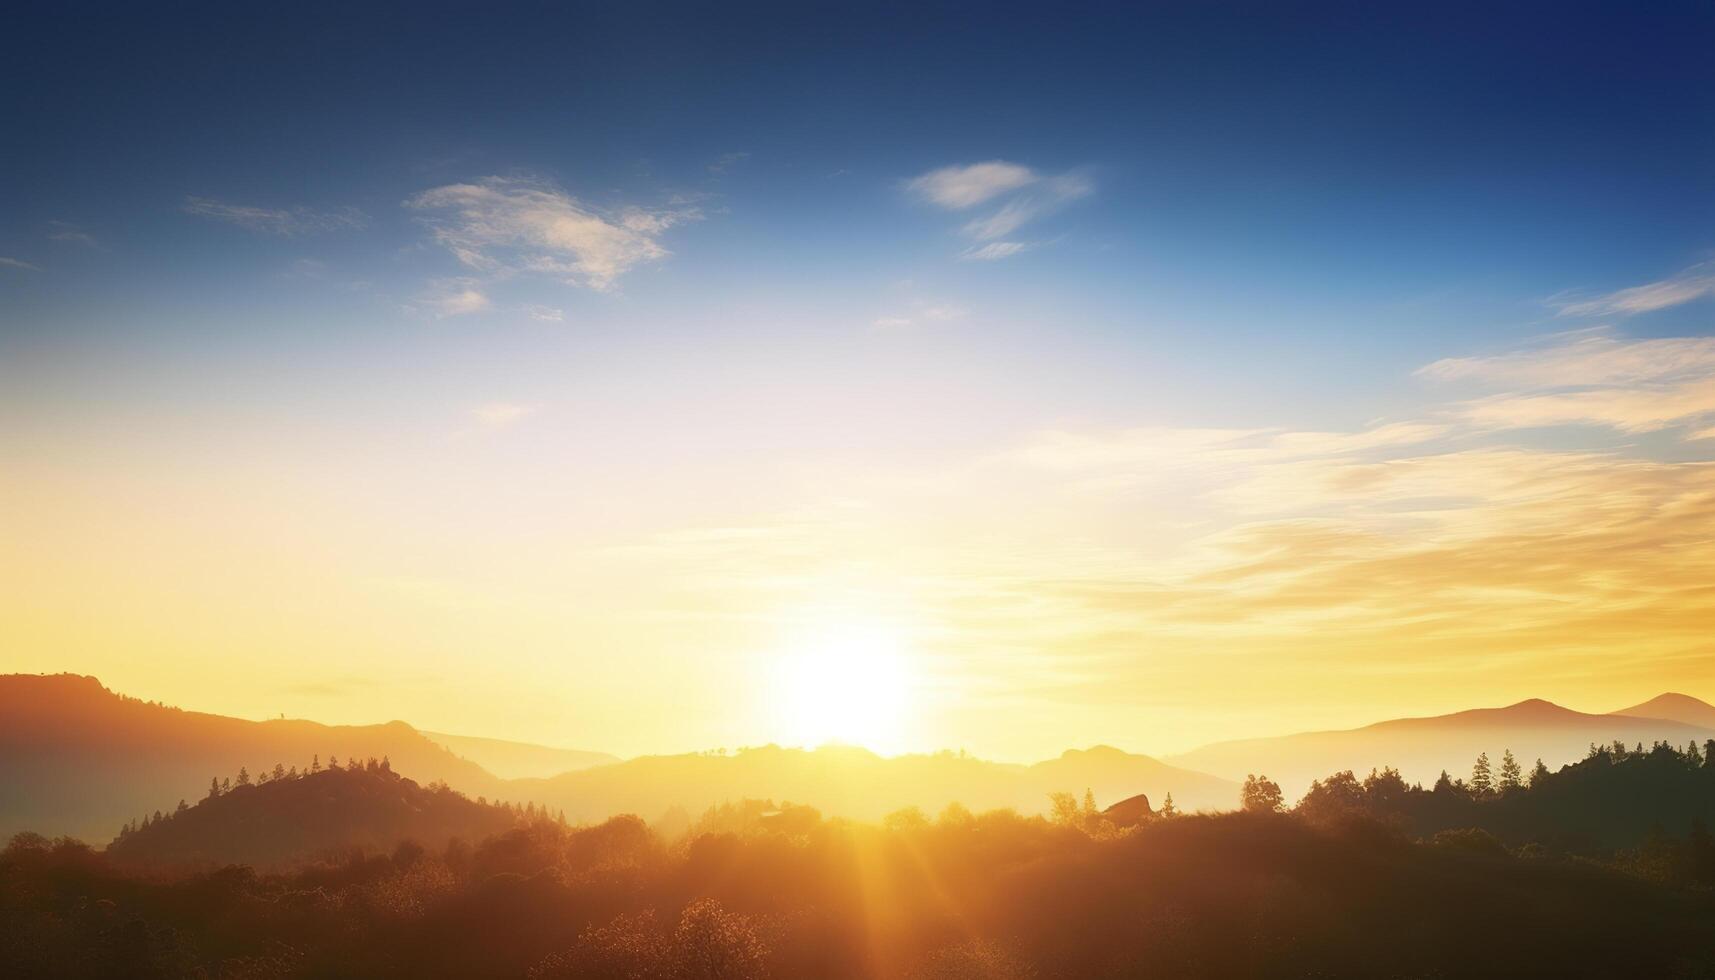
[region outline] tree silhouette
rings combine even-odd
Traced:
[[[1529,786],[1534,788],[1540,786],[1544,780],[1550,776],[1550,772],[1540,757],[1536,762],[1530,775]]]
[[[1504,792],[1519,789],[1522,785],[1522,769],[1509,749],[1504,751],[1500,772],[1499,788]]]
[[[1178,815],[1171,792],[1169,790],[1165,795],[1160,811],[1161,818],[1171,818]]]
[[[246,768],[241,766],[236,778],[236,782],[238,786],[250,786],[252,781],[251,777]]]
[[[211,783],[208,796],[211,798],[218,797],[221,793],[220,781],[218,777],[211,777]]]
[[[1487,754],[1484,752],[1479,754],[1472,771],[1471,787],[1476,796],[1482,797],[1489,795],[1493,787],[1491,766]]]
[[[1248,812],[1280,812],[1283,808],[1282,792],[1278,784],[1264,776],[1248,774],[1241,790],[1241,808]]]

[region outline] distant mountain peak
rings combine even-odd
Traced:
[[[1715,728],[1715,706],[1698,698],[1678,692],[1666,692],[1639,704],[1613,712],[1614,715],[1671,720],[1706,728]]]

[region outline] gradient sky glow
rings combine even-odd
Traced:
[[[1543,697],[1604,711],[1671,689],[1715,697],[1715,7],[1706,3],[1598,5],[1089,7],[524,5],[32,9],[0,35],[6,137],[0,145],[0,670],[92,672],[119,691],[226,714],[378,721],[634,754],[813,739],[778,701],[778,676],[808,658],[884,657],[900,722],[870,742],[887,751],[962,746],[984,756],[1030,760],[1096,741],[1159,754],[1214,740]]]

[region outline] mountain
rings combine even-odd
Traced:
[[[428,788],[379,766],[373,769],[355,767],[329,769],[237,787],[123,833],[106,848],[110,858],[125,865],[160,867],[202,867],[244,864],[262,869],[293,864],[320,856],[337,857],[355,850],[371,853],[391,851],[406,839],[437,852],[455,837],[473,843],[508,830],[519,823],[518,815],[502,807],[477,803],[445,787]]]
[[[726,754],[648,756],[539,780],[514,780],[508,798],[534,800],[565,811],[573,820],[596,820],[615,813],[635,813],[652,819],[676,807],[695,815],[710,806],[754,797],[811,806],[827,814],[872,821],[914,805],[932,816],[954,801],[976,811],[1010,807],[1024,813],[1043,812],[1050,792],[1091,790],[1099,801],[1112,802],[1142,793],[1159,800],[1171,791],[1181,810],[1232,808],[1239,797],[1236,783],[1105,746],[1068,751],[1058,758],[1030,765],[998,763],[950,752],[882,757],[861,748],[828,746],[811,751],[770,745]]]
[[[0,675],[0,840],[24,829],[96,840],[107,840],[127,820],[206,795],[212,777],[230,778],[243,766],[256,773],[279,764],[307,769],[314,758],[389,758],[394,768],[424,782],[441,781],[472,795],[501,796],[502,782],[476,764],[458,756],[402,722],[363,726],[332,726],[298,720],[253,721],[177,709],[112,693],[95,678],[75,675]]]
[[[544,777],[621,761],[619,757],[600,752],[567,749],[503,740],[424,731],[425,736],[462,757],[474,762],[490,773],[504,779]]]
[[[1674,720],[1618,714],[1604,715],[1581,713],[1537,698],[1502,707],[1475,709],[1440,716],[1390,720],[1355,729],[1317,732],[1215,743],[1169,759],[1174,764],[1238,779],[1249,773],[1265,774],[1280,784],[1289,801],[1297,799],[1312,781],[1348,768],[1361,775],[1373,768],[1393,766],[1409,781],[1433,782],[1443,769],[1456,776],[1469,776],[1473,760],[1484,751],[1498,768],[1501,753],[1509,749],[1527,770],[1539,757],[1552,769],[1584,757],[1592,743],[1607,744],[1619,739],[1629,746],[1666,741],[1679,746],[1715,736],[1715,730]]]
[[[1611,713],[1617,715],[1671,720],[1715,731],[1715,706],[1691,696],[1672,692],[1662,694],[1645,702]]]

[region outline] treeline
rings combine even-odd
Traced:
[[[733,828],[669,843],[633,816],[579,829],[546,822],[513,828],[473,846],[458,840],[437,851],[414,846],[270,876],[236,866],[177,878],[133,874],[77,842],[21,837],[0,853],[0,957],[21,976],[284,977],[764,978],[1050,979],[1055,977],[1702,976],[1715,969],[1715,922],[1708,893],[1668,887],[1586,862],[1411,840],[1364,822],[1325,827],[1291,814],[1241,813],[1147,821],[1103,836],[1006,810],[976,815],[955,806],[934,819],[916,815],[875,826],[828,820],[798,808],[759,805],[739,827],[736,811],[715,818]]]
[[[1616,744],[1592,745],[1586,758],[1552,773],[1539,759],[1527,774],[1507,751],[1496,771],[1485,754],[1478,757],[1469,781],[1443,773],[1430,788],[1405,783],[1395,769],[1373,770],[1363,779],[1348,770],[1315,782],[1290,811],[1302,819],[1325,825],[1360,819],[1382,823],[1412,837],[1428,838],[1445,831],[1477,830],[1492,837],[1500,847],[1526,847],[1624,862],[1647,846],[1657,856],[1639,865],[1654,868],[1658,876],[1715,885],[1715,854],[1711,853],[1709,825],[1715,814],[1715,744],[1678,748],[1667,743],[1629,748]],[[1241,808],[1254,811],[1285,811],[1279,788],[1264,776],[1251,776],[1241,794]],[[1670,851],[1678,856],[1669,862],[1662,857]]]
[[[348,826],[368,813],[505,814],[504,825],[444,841],[334,851],[286,873],[231,866],[178,874],[141,873],[125,852],[144,843],[143,831],[101,854],[77,842],[20,835],[0,854],[0,959],[19,976],[284,977],[793,978],[912,978],[918,980],[1125,977],[1715,976],[1715,899],[1694,843],[1715,774],[1703,755],[1665,746],[1619,752],[1608,746],[1575,765],[1483,791],[1451,777],[1426,790],[1388,770],[1322,779],[1290,809],[1262,776],[1247,782],[1245,811],[1215,815],[1098,807],[1093,795],[1056,794],[1045,817],[950,806],[938,815],[902,810],[876,825],[827,819],[810,807],[751,800],[711,808],[671,839],[629,815],[586,828],[527,818],[364,765],[304,774],[214,796],[149,831],[206,843],[234,827],[271,836],[326,817]],[[1565,849],[1554,838],[1582,819],[1609,832],[1639,823],[1686,828],[1615,847]],[[1606,799],[1608,814],[1581,818],[1575,813]]]
[[[214,799],[246,787],[267,785],[314,775],[325,770],[317,754],[301,773],[297,766],[287,767],[277,762],[271,770],[262,770],[253,778],[246,767],[241,766],[236,775],[224,778],[213,776],[205,799]],[[477,796],[477,804],[498,806],[521,820],[554,819],[563,824],[567,823],[564,809],[551,813],[548,807],[531,801],[520,803],[496,800],[491,805],[485,796]],[[191,809],[192,805],[181,799],[172,814],[158,810],[128,822],[121,827],[115,839],[123,840],[138,832],[159,824]],[[330,755],[326,769],[333,772],[347,769],[375,774],[394,775],[390,759],[384,755],[379,759],[370,756],[365,762],[353,758],[343,768],[337,756]],[[443,781],[431,781],[426,788],[436,792],[452,792],[464,799],[464,794],[453,790]]]

